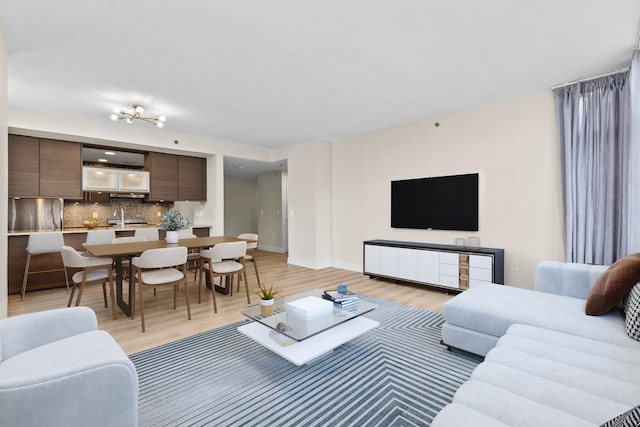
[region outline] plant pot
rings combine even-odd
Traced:
[[[274,299],[265,300],[261,299],[260,302],[260,306],[261,314],[264,316],[270,316],[273,314],[274,304]]]
[[[165,239],[168,244],[174,244],[178,243],[179,240],[178,231],[166,231],[166,239]]]

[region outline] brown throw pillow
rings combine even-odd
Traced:
[[[604,314],[612,309],[628,294],[631,289],[640,279],[640,252],[621,258],[613,264],[601,275],[592,288],[586,302],[585,311],[587,315],[599,315]]]

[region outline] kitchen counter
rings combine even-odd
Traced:
[[[91,230],[83,226],[71,227],[67,227],[61,230],[16,230],[8,233],[8,237],[15,236],[27,236],[30,234],[43,232],[60,231],[64,234],[85,233],[92,230],[106,230],[125,231],[134,231],[140,228],[157,228],[157,224],[125,224],[124,227],[120,225],[102,226],[98,226],[92,229]],[[193,225],[192,229],[210,229],[212,225]]]

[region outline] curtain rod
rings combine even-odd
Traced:
[[[590,77],[579,79],[565,83],[553,86],[550,88],[553,90],[571,85],[577,83],[591,80],[619,73],[628,71],[630,67],[625,67],[625,68],[610,72],[605,73],[598,75]]]

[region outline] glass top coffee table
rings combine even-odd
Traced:
[[[335,308],[332,302],[321,298],[323,291],[318,289],[307,291],[276,299],[273,315],[263,317],[259,305],[248,307],[240,312],[255,322],[238,327],[238,331],[283,357],[298,366],[307,364],[331,352],[337,347],[379,326],[379,322],[361,316],[375,309],[377,305],[359,298],[356,303],[349,304],[347,309]]]

